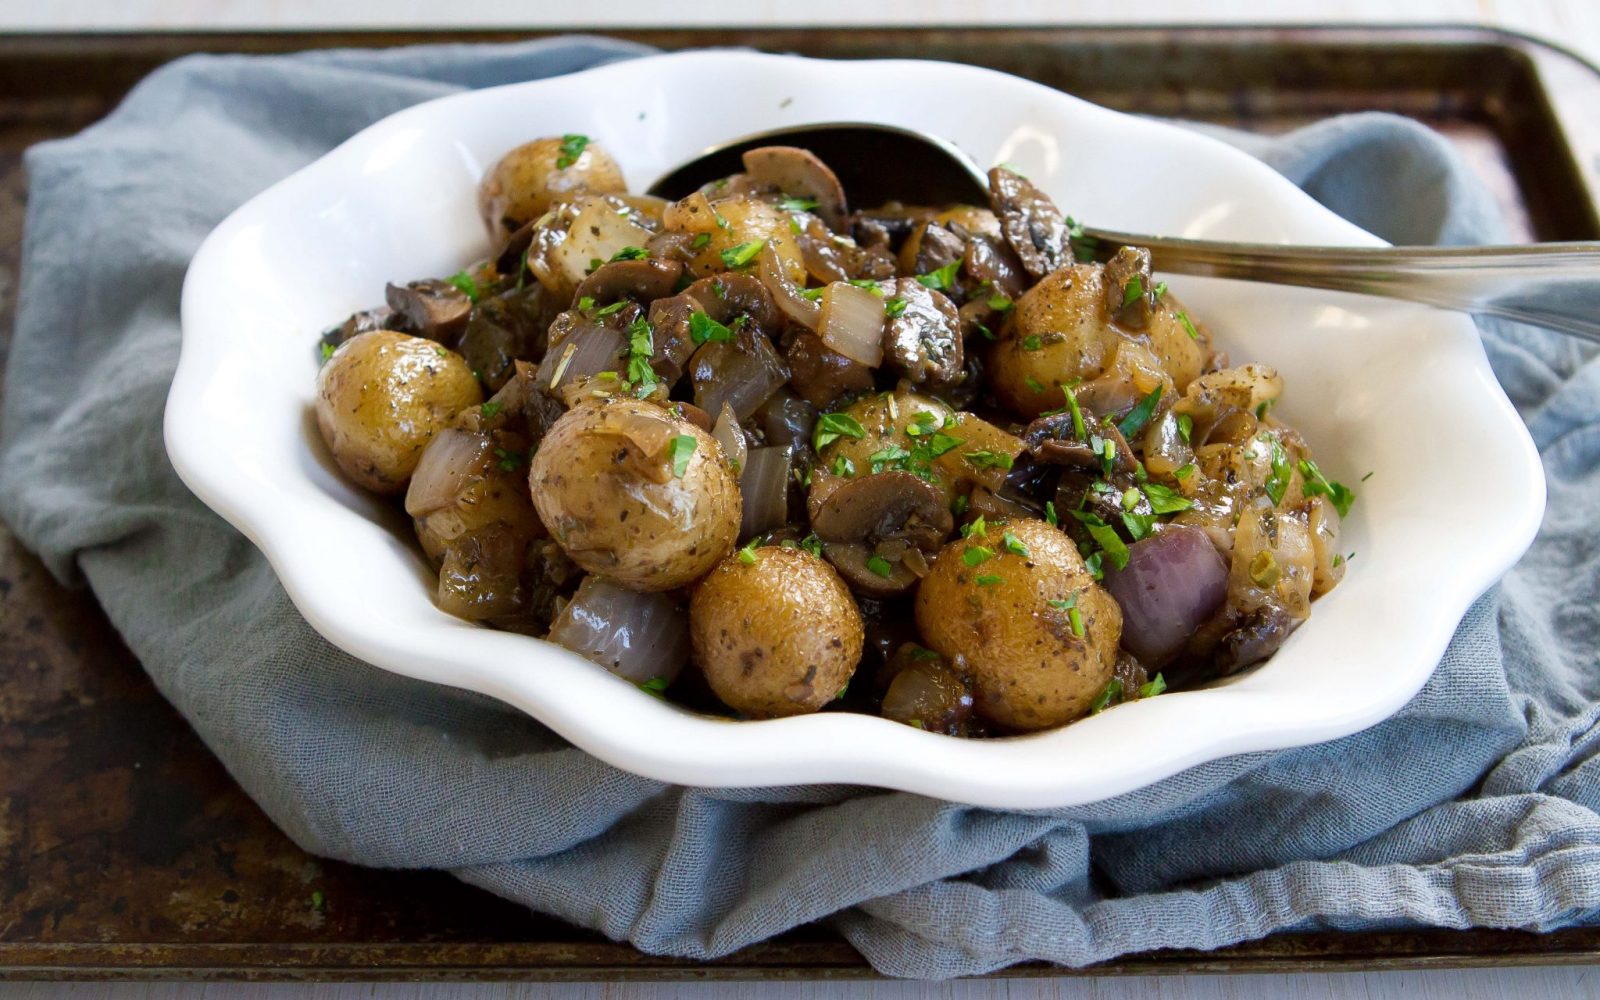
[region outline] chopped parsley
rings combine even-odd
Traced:
[[[1139,686],[1138,693],[1140,698],[1153,697],[1167,691],[1167,685],[1162,674],[1158,672],[1154,678]]]
[[[1022,348],[1027,351],[1037,351],[1041,349],[1042,345],[1042,340],[1040,336],[1036,335],[1028,335],[1023,338],[1021,342]]]
[[[644,248],[636,246],[626,246],[610,257],[610,262],[614,262],[632,260],[639,260],[647,257],[648,253]]]
[[[980,565],[994,556],[994,552],[985,546],[975,545],[967,548],[964,552],[962,557],[964,564],[970,568]]]
[[[832,465],[832,471],[834,475],[842,477],[854,477],[856,470],[853,461],[844,455],[837,455]]]
[[[741,563],[747,565],[754,565],[757,561],[757,557],[755,551],[758,539],[751,539],[745,546],[738,550],[738,558]]]
[[[526,456],[519,452],[509,451],[503,448],[495,448],[494,453],[497,460],[497,467],[503,472],[514,472],[521,466]]]
[[[1030,557],[1030,553],[1027,548],[1010,530],[1003,532],[1002,547],[1008,553],[1019,556],[1025,559]]]
[[[741,268],[750,265],[766,245],[766,240],[742,243],[730,248],[721,251],[719,256],[727,268]]]
[[[1066,399],[1067,407],[1071,415],[1072,424],[1075,437],[1079,440],[1087,441],[1088,435],[1082,411],[1072,389],[1063,385],[1062,390]]]
[[[1122,308],[1127,308],[1135,303],[1144,293],[1142,278],[1137,274],[1130,277],[1125,285],[1122,303]]]
[[[1180,311],[1175,314],[1184,327],[1189,337],[1193,340],[1199,340],[1199,334],[1195,326],[1186,312]]]
[[[500,413],[502,409],[502,404],[491,400],[480,405],[480,409],[481,415],[487,419],[492,419]]]
[[[1339,482],[1328,480],[1313,460],[1301,460],[1298,467],[1305,481],[1303,487],[1304,493],[1309,496],[1326,495],[1334,505],[1341,517],[1347,516],[1356,496],[1354,492]]]
[[[690,248],[696,250],[702,249],[710,243],[710,235],[707,233],[701,233],[696,235],[690,244]]]
[[[1142,399],[1117,425],[1124,438],[1131,439],[1141,431],[1148,424],[1163,393],[1164,385],[1158,384],[1156,388]]]
[[[1269,399],[1259,404],[1254,411],[1257,421],[1264,420],[1274,401],[1275,400]]]
[[[1277,583],[1280,577],[1280,571],[1272,552],[1268,550],[1261,550],[1252,558],[1247,568],[1250,579],[1259,587],[1263,589],[1269,589]]]
[[[1193,424],[1193,418],[1187,413],[1176,416],[1179,434],[1182,440],[1186,443],[1190,443],[1192,434]]]
[[[1271,453],[1271,470],[1264,489],[1274,505],[1281,503],[1287,492],[1291,477],[1292,467],[1279,440],[1275,437],[1269,437]]]
[[[657,378],[651,364],[654,350],[651,327],[644,317],[640,316],[629,326],[629,355],[627,380],[647,394],[657,384]]]
[[[1057,610],[1067,610],[1073,608],[1076,604],[1078,592],[1075,592],[1064,599],[1056,600],[1048,600],[1046,603],[1051,607]]]
[[[958,517],[963,516],[967,513],[970,505],[970,500],[968,496],[964,494],[956,497],[951,503],[950,507],[952,514]]]
[[[871,470],[874,474],[879,473],[890,467],[897,467],[904,469],[907,461],[911,457],[911,452],[904,448],[891,444],[870,455]]]
[[[1073,607],[1068,610],[1068,619],[1074,635],[1081,638],[1085,635],[1085,629],[1080,609]]]
[[[669,445],[669,456],[672,464],[673,476],[681,480],[686,473],[690,461],[697,448],[697,441],[694,436],[687,434],[674,436]]]
[[[689,323],[691,340],[697,345],[712,341],[734,341],[734,333],[730,328],[711,318],[702,311],[696,311],[690,315]]]
[[[665,678],[656,676],[638,684],[639,690],[659,699],[664,699],[664,695],[669,683]]]
[[[976,329],[983,338],[990,341],[994,341],[997,339],[995,334],[985,325],[981,323],[975,323]]]
[[[958,259],[946,265],[926,274],[917,275],[916,280],[923,285],[931,289],[940,290],[951,289],[954,285],[961,261]]]
[[[1175,470],[1173,474],[1175,478],[1181,481],[1186,479],[1195,472],[1196,468],[1193,462],[1189,462]]]
[[[874,555],[866,561],[866,567],[875,574],[883,578],[889,578],[893,572],[893,568],[889,561],[881,556]]]
[[[786,212],[800,212],[811,211],[817,208],[819,203],[816,199],[806,198],[785,197],[778,204],[779,209]]]
[[[902,315],[905,311],[908,305],[907,300],[901,297],[890,297],[885,299],[884,306],[885,315],[889,318],[896,318]]]
[[[974,537],[982,538],[986,538],[986,532],[987,526],[984,516],[980,515],[976,519],[962,527],[961,533],[964,538],[970,539]]]
[[[962,456],[964,460],[976,468],[1009,470],[1013,467],[1014,461],[1013,456],[1003,453],[999,453],[987,450],[974,450],[966,453]]]
[[[865,430],[855,418],[844,413],[825,413],[818,418],[813,434],[813,446],[818,452],[839,438],[844,437],[855,439],[865,438]]]
[[[881,283],[872,279],[848,279],[847,284],[864,289],[879,297],[883,297],[885,293]]]
[[[1153,294],[1155,298],[1159,300],[1165,296],[1168,290],[1168,284],[1164,281],[1160,281],[1153,287]]]
[[[1047,501],[1045,505],[1045,520],[1051,527],[1059,527],[1059,518],[1053,501]]]
[[[560,155],[556,161],[557,169],[565,169],[573,165],[584,152],[591,140],[586,135],[578,134],[566,134],[561,137]]]
[[[591,296],[581,296],[576,307],[581,311],[588,311],[594,307],[595,301]]]
[[[1113,568],[1120,570],[1126,566],[1129,556],[1127,547],[1115,530],[1096,514],[1087,511],[1073,510],[1072,514],[1086,529],[1103,554],[1110,559]]]
[[[1014,306],[1013,300],[1009,297],[1001,293],[997,293],[988,297],[987,304],[989,308],[1002,313],[1009,312]]]
[[[1153,514],[1142,514],[1132,511],[1126,511],[1121,514],[1121,519],[1133,540],[1138,541],[1148,536],[1159,518]]]
[[[1192,508],[1195,503],[1170,488],[1155,482],[1147,482],[1141,487],[1150,504],[1152,511],[1157,514],[1173,514]],[[1186,466],[1190,471],[1192,471],[1192,466]]]
[[[816,534],[811,533],[801,540],[799,544],[801,549],[816,557],[821,557],[822,551],[822,543],[820,538]]]
[[[446,279],[448,283],[463,293],[473,304],[478,301],[481,292],[476,280],[468,271],[462,270]]]
[[[1003,582],[1003,577],[996,574],[980,574],[975,577],[975,583],[981,587],[988,587],[995,586]]]
[[[599,318],[615,314],[623,309],[629,304],[627,299],[623,299],[603,307],[595,311],[594,316]]]
[[[1035,394],[1040,394],[1045,391],[1045,387],[1034,376],[1030,375],[1025,378],[1025,383],[1031,392]]]
[[[586,273],[591,273],[601,267],[605,262],[601,259],[597,257],[590,259]]]
[[[335,345],[324,341],[320,346],[320,353],[321,359],[324,363],[332,357],[335,351]]]
[[[1094,715],[1121,701],[1123,694],[1123,683],[1121,679],[1113,677],[1106,685],[1091,705],[1089,714]]]

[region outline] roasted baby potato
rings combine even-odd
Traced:
[[[320,432],[341,469],[356,483],[376,493],[393,494],[403,491],[427,444],[462,409],[482,403],[482,388],[463,358],[430,340],[386,330],[376,330],[355,336],[338,347],[323,365],[318,377],[315,411]]]
[[[659,406],[625,397],[582,403],[559,418],[550,428],[530,463],[529,486],[540,518],[571,559],[584,569],[638,590],[653,591],[677,588],[702,576],[732,549],[741,522],[741,496],[730,464],[710,434]]]
[[[755,719],[812,713],[842,694],[855,669],[864,645],[863,621],[851,594],[830,564],[798,548],[763,546],[728,556],[696,587],[689,607],[693,655],[714,692],[726,705]]]
[[[572,134],[567,136],[543,138],[517,147],[506,153],[484,177],[479,188],[479,211],[491,233],[509,232],[542,215],[557,201],[582,194],[624,193],[626,186],[620,167],[611,156],[585,136]]]
[[[944,547],[917,591],[916,621],[926,644],[952,662],[963,662],[973,678],[976,712],[986,719],[1012,730],[1038,730],[1066,724],[1084,715],[1112,678],[1121,634],[1122,615],[1115,601],[1093,580],[1074,544],[1064,533],[1040,520],[1020,519],[1001,525],[990,525]]]

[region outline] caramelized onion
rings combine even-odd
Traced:
[[[581,378],[592,376],[602,371],[620,372],[626,368],[621,360],[627,349],[627,338],[622,332],[610,327],[595,325],[574,330],[565,342],[549,351],[541,362],[535,380],[539,387],[548,391]]]
[[[842,282],[834,282],[824,289],[817,333],[828,348],[854,361],[875,368],[883,361],[883,334],[885,321],[884,298],[871,290]]]
[[[743,505],[740,538],[745,539],[782,526],[788,521],[788,503],[790,472],[790,451],[786,445],[750,449],[740,480]]]
[[[789,278],[781,262],[770,244],[763,248],[759,257],[759,278],[768,290],[779,309],[791,320],[813,331],[817,329],[821,321],[821,306],[802,295],[798,287]]]
[[[709,413],[720,413],[724,404],[729,404],[740,421],[748,419],[789,377],[781,358],[763,333],[746,331],[735,341],[711,341],[703,345],[691,359],[690,370],[695,392],[694,403]]]
[[[492,445],[489,435],[447,427],[435,435],[423,451],[409,484],[405,497],[405,510],[411,517],[420,517],[455,503],[471,477],[481,474]]]
[[[658,677],[670,683],[678,674],[689,656],[688,616],[673,598],[663,593],[637,593],[599,577],[589,575],[553,622],[548,638],[638,685]]]
[[[1152,667],[1159,666],[1182,648],[1191,635],[1221,607],[1228,593],[1229,568],[1204,531],[1175,523],[1128,547],[1128,562],[1122,570],[1107,568],[1104,584],[1123,612],[1122,646]]]
[[[712,430],[712,436],[720,445],[726,458],[730,461],[736,470],[744,469],[747,452],[747,445],[738,420],[729,404],[724,402],[717,421]]]

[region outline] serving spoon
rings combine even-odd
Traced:
[[[1150,249],[1154,270],[1362,293],[1422,303],[1446,309],[1528,323],[1600,343],[1600,242],[1564,242],[1523,245],[1443,247],[1352,247],[1287,245],[1187,239],[1117,232],[1086,227],[1074,250],[1103,261],[1124,244]],[[807,148],[833,168],[854,203],[871,205],[895,200],[910,204],[987,204],[988,178],[962,150],[941,139],[908,129],[872,123],[829,123],[770,129],[714,146],[662,176],[649,187],[648,194],[679,199],[714,180],[742,171],[741,155],[750,148],[778,144]]]

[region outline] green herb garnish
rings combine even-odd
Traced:
[[[1271,470],[1265,485],[1265,491],[1275,506],[1281,502],[1286,494],[1290,481],[1292,467],[1277,437],[1269,438],[1271,453]]]
[[[959,259],[928,273],[917,275],[916,280],[926,287],[938,290],[949,289],[953,287],[961,263]]]
[[[1191,416],[1186,414],[1179,414],[1176,419],[1180,437],[1186,443],[1190,443],[1192,434],[1193,424],[1193,420]]]
[[[765,240],[742,243],[730,248],[721,251],[719,255],[725,266],[731,269],[745,267],[752,263],[766,244]]]
[[[468,271],[462,270],[446,279],[448,283],[463,293],[471,302],[476,303],[481,293],[477,281]]]
[[[690,248],[696,250],[702,249],[710,243],[710,235],[707,233],[700,233],[695,236],[690,244]]]
[[[1189,337],[1193,340],[1199,340],[1199,334],[1195,326],[1186,312],[1180,311],[1175,314],[1184,327]]]
[[[682,479],[686,473],[690,461],[697,448],[697,440],[693,435],[684,434],[675,436],[669,444],[669,453],[674,478]]]
[[[1347,516],[1356,496],[1352,490],[1337,481],[1328,480],[1313,460],[1301,460],[1298,467],[1305,481],[1303,489],[1307,496],[1327,495],[1342,518]]]
[[[1167,691],[1167,685],[1162,674],[1158,672],[1154,678],[1139,686],[1138,693],[1140,698],[1153,697]]]
[[[854,439],[861,439],[865,437],[865,430],[855,418],[844,413],[825,413],[819,417],[813,432],[813,441],[814,449],[819,452],[825,447],[841,437],[848,437]]]
[[[560,155],[556,161],[557,169],[565,169],[573,165],[582,154],[591,140],[586,135],[578,134],[566,134],[561,137]]]
[[[884,306],[885,315],[889,318],[896,318],[904,313],[908,305],[908,301],[900,297],[890,297],[885,299]]]
[[[637,685],[640,690],[659,699],[663,699],[669,682],[664,678],[657,676],[649,679]]]
[[[1125,439],[1131,439],[1141,431],[1148,424],[1163,393],[1164,385],[1158,384],[1156,388],[1144,397],[1140,401],[1117,425]]]
[[[751,539],[745,546],[738,550],[738,558],[741,563],[747,565],[754,565],[757,561],[757,557],[755,551],[758,539]]]
[[[1109,681],[1091,705],[1090,710],[1091,715],[1097,714],[1113,704],[1121,701],[1123,694],[1123,683],[1121,679],[1114,677]]]
[[[1025,559],[1030,557],[1030,553],[1027,548],[1010,530],[1003,532],[1002,547],[1008,553],[1019,556]]]
[[[992,550],[981,545],[969,546],[964,552],[962,557],[964,564],[969,567],[975,567],[992,558],[994,554]]]
[[[641,315],[629,326],[629,355],[627,380],[646,393],[656,385],[657,378],[651,364],[654,349],[653,344],[652,330],[645,318]]]
[[[480,405],[480,409],[481,415],[487,419],[493,419],[503,409],[502,404],[491,400]]]
[[[1087,511],[1073,510],[1072,515],[1084,526],[1100,549],[1110,560],[1113,568],[1120,570],[1126,566],[1129,558],[1127,547],[1115,530],[1096,514]]]
[[[1021,345],[1025,351],[1036,351],[1041,349],[1042,345],[1042,340],[1040,336],[1036,335],[1029,335],[1022,338]]]
[[[893,566],[884,558],[878,555],[874,555],[866,561],[866,567],[875,574],[883,578],[889,578],[893,572]]]
[[[734,333],[730,328],[711,318],[705,312],[697,311],[691,314],[689,323],[691,340],[697,345],[712,341],[734,341]]]
[[[1143,295],[1144,291],[1142,280],[1137,274],[1130,277],[1125,285],[1122,305],[1124,309],[1132,305]]]
[[[623,299],[596,310],[594,314],[595,318],[599,318],[615,314],[623,309],[629,304],[627,299]]]
[[[816,199],[804,198],[786,197],[777,204],[779,209],[786,212],[808,212],[817,208],[819,203]]]
[[[980,574],[975,577],[975,582],[978,586],[985,587],[995,586],[1003,582],[1003,577],[995,574]]]
[[[649,253],[643,248],[635,246],[626,246],[610,257],[610,262],[645,259]]]
[[[1013,467],[1014,461],[1013,456],[1003,453],[999,453],[987,450],[978,450],[965,453],[962,458],[976,468],[1009,470]]]
[[[987,304],[989,308],[1002,313],[1009,312],[1014,306],[1013,300],[1009,297],[1001,293],[997,293],[988,297]]]
[[[1045,519],[1048,524],[1053,527],[1059,527],[1059,522],[1058,515],[1053,501],[1047,501],[1045,505]]]
[[[1150,504],[1152,511],[1157,514],[1173,514],[1192,508],[1195,503],[1170,488],[1156,482],[1148,482],[1143,485],[1142,489]]]

